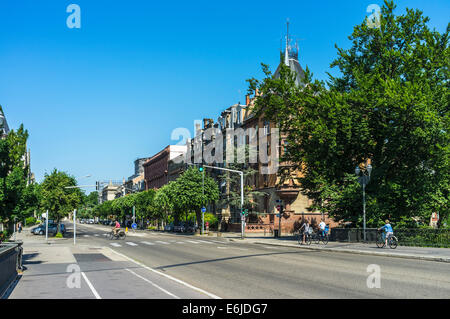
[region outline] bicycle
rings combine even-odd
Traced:
[[[386,244],[386,239],[382,231],[378,231],[379,235],[378,233],[376,244],[378,248],[384,248]],[[395,236],[390,234],[388,237],[388,244],[391,249],[393,249],[397,248],[398,244],[398,240]]]
[[[298,242],[301,246],[303,243],[303,234],[305,234],[305,244],[307,245],[311,245],[312,239],[311,234],[308,232],[306,232],[302,231],[304,232],[299,232],[298,238]]]
[[[328,233],[327,233],[324,231],[319,230],[318,232],[314,234],[314,239],[316,244],[320,244],[321,241],[324,245],[327,245],[329,238]]]
[[[116,233],[112,230],[109,234],[109,238],[110,240],[115,239],[120,239],[124,240],[126,236],[126,235],[125,231],[121,229],[122,230],[120,230]]]

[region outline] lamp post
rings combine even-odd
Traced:
[[[357,177],[358,175],[358,182],[362,185],[363,193],[363,229],[364,243],[366,240],[366,214],[365,193],[365,188],[366,186],[369,182],[372,169],[372,167],[369,163],[365,168],[365,169],[361,170],[358,165],[355,169],[355,173]]]

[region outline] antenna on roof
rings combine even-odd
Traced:
[[[287,26],[286,40],[285,51],[285,61],[284,61],[286,66],[289,66],[289,52],[288,54],[289,46],[289,19],[288,17],[286,22]]]

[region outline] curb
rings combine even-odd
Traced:
[[[430,261],[443,262],[450,263],[450,258],[444,257],[440,257],[422,256],[416,255],[398,254],[378,252],[371,252],[359,250],[342,249],[326,248],[321,248],[302,246],[285,244],[277,243],[268,243],[256,241],[252,241],[253,244],[260,244],[278,246],[311,250],[318,251],[325,251],[338,252],[363,255],[378,256],[390,257],[408,259],[412,259]]]

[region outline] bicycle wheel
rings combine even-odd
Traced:
[[[302,244],[303,240],[302,241],[303,238],[301,237],[303,237],[301,233],[299,233],[297,237],[298,243],[301,244]]]
[[[319,244],[320,242],[320,238],[319,234],[315,233],[317,234],[314,234],[314,238],[313,239],[315,243],[315,244]]]
[[[326,245],[327,245],[329,238],[328,240],[328,235],[321,236],[322,238],[321,239],[323,244]]]
[[[397,248],[398,244],[398,241],[396,237],[395,236],[391,236],[389,240],[389,245],[391,249],[393,249]]]
[[[378,236],[377,239],[376,244],[378,248],[383,248],[385,245],[385,239],[384,241],[383,236]]]
[[[311,235],[307,235],[305,239],[307,245],[311,245],[312,240]]]
[[[110,232],[109,235],[109,240],[112,240],[114,236],[112,232]]]

